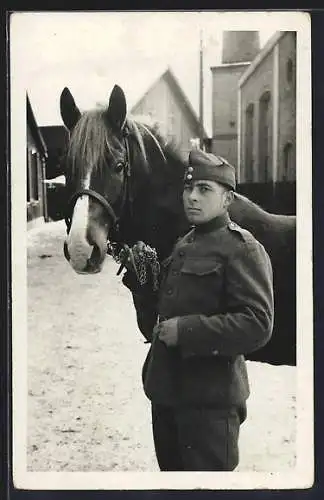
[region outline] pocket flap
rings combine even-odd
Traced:
[[[217,261],[213,260],[199,260],[189,259],[185,261],[185,262],[181,270],[181,272],[186,274],[205,275],[213,273],[219,273],[223,266],[222,262]]]

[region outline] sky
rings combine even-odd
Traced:
[[[172,12],[53,12],[13,13],[11,20],[10,34],[11,46],[11,59],[15,62],[11,76],[13,82],[19,79],[28,92],[38,126],[63,124],[59,112],[59,96],[64,87],[69,87],[80,109],[84,110],[108,101],[110,93],[115,83],[123,87],[129,111],[149,87],[167,68],[171,68],[196,112],[198,113],[199,93],[199,39],[202,32],[204,60],[204,89],[205,127],[210,133],[211,113],[211,75],[210,66],[221,64],[222,32],[227,29],[252,29],[260,31],[261,48],[278,28],[278,21],[268,13],[229,14],[212,11]]]

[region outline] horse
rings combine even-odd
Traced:
[[[186,163],[175,144],[165,139],[156,124],[128,115],[125,95],[122,88],[115,84],[111,92],[107,106],[80,112],[69,89],[65,86],[60,97],[60,110],[62,119],[70,137],[65,159],[66,188],[69,199],[66,218],[67,234],[64,244],[64,255],[76,273],[100,273],[107,254],[107,242],[131,246],[138,241],[142,241],[154,248],[160,261],[169,256],[177,239],[189,229],[183,210],[182,199],[183,183]],[[263,244],[270,257],[273,268],[275,311],[273,334],[269,342],[262,348],[245,356],[248,360],[268,363],[274,365],[296,365],[296,217],[269,213],[243,195],[235,192],[234,200],[229,210],[230,217],[234,222],[247,229]]]

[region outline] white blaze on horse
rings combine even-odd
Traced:
[[[127,116],[126,99],[122,89],[116,85],[111,93],[107,108],[87,111],[81,114],[69,90],[65,88],[61,95],[60,105],[63,122],[70,132],[70,139],[66,157],[66,189],[70,198],[66,219],[68,233],[63,251],[75,271],[79,273],[99,273],[106,257],[108,239],[119,251],[126,245],[131,246],[141,240],[156,250],[160,261],[170,254],[175,241],[188,229],[182,206],[182,194],[185,163],[176,148],[162,137],[157,128]],[[296,249],[296,217],[270,214],[237,192],[229,211],[232,220],[251,231],[265,247],[271,257],[274,274],[275,310],[275,322],[272,338],[266,346],[258,351],[251,354],[246,358],[276,364],[295,364],[296,338],[296,280],[295,271]]]

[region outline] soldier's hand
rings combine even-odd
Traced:
[[[161,322],[154,327],[154,333],[157,334],[160,340],[170,347],[172,346],[176,346],[178,342],[178,316]]]
[[[128,270],[133,272],[137,270],[135,268],[137,260],[140,258],[144,255],[146,247],[147,247],[145,243],[142,241],[138,241],[129,249],[122,249],[119,256],[120,260],[126,268]]]
[[[134,275],[131,281],[137,280],[138,284],[142,287],[144,286],[149,287],[152,292],[156,292],[159,288],[160,272],[160,266],[156,250],[143,242],[144,241],[138,241],[130,249],[126,244],[120,253],[119,258],[121,265],[117,273],[118,276],[124,267],[127,269],[128,274],[132,274]],[[127,283],[124,282],[129,288],[135,290],[134,286],[130,287]]]

